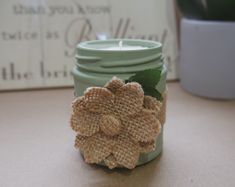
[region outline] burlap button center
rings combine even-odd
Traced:
[[[100,128],[106,135],[110,136],[114,136],[119,134],[121,129],[121,124],[120,122],[115,116],[111,115],[103,115],[100,120]]]

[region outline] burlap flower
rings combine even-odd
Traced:
[[[91,163],[104,163],[111,169],[119,166],[131,169],[136,166],[140,153],[147,153],[153,151],[155,148],[155,140],[161,130],[161,124],[158,118],[162,103],[158,101],[154,98],[149,96],[145,96],[140,84],[133,82],[125,84],[119,79],[114,78],[103,87],[93,87],[89,88],[85,91],[84,96],[76,98],[72,104],[73,110],[71,118],[71,126],[78,134],[76,138],[75,147],[80,149],[84,156],[86,162]]]

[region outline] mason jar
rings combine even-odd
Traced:
[[[163,56],[162,51],[162,44],[158,42],[142,40],[123,39],[121,42],[124,44],[120,48],[112,49],[113,46],[118,46],[119,41],[121,40],[116,39],[112,40],[100,40],[83,42],[77,45],[76,61],[76,65],[73,69],[72,73],[73,73],[74,80],[75,96],[82,96],[85,90],[89,87],[95,86],[102,87],[111,79],[115,76],[123,80],[126,80],[138,72],[145,70],[158,68],[162,70],[160,79],[157,85],[156,84],[156,89],[162,94],[164,94],[166,90],[166,82],[167,70],[165,65]],[[150,161],[157,157],[162,151],[163,139],[163,127],[156,140],[156,146],[155,150],[149,153],[140,155],[137,165],[141,165]],[[128,49],[125,45],[128,46],[139,46],[139,48]],[[163,106],[163,107],[165,111],[165,106]],[[162,104],[165,105],[165,102]]]

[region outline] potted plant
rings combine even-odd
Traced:
[[[211,98],[224,99],[235,99],[235,9],[235,0],[176,0],[183,16],[180,26],[181,30],[180,41],[181,45],[180,60],[180,74],[181,84],[184,89],[194,94]]]

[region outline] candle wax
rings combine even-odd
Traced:
[[[101,48],[103,49],[113,51],[120,51],[124,50],[122,51],[132,50],[136,50],[147,49],[147,47],[139,46],[125,46],[121,47],[117,46],[112,46],[114,47]]]
[[[140,46],[136,46],[128,45],[123,46],[123,41],[120,41],[118,44],[118,46],[114,46],[105,48],[101,48],[104,50],[117,51],[123,51],[121,50],[125,51],[132,50],[136,50],[147,49],[147,47]]]

